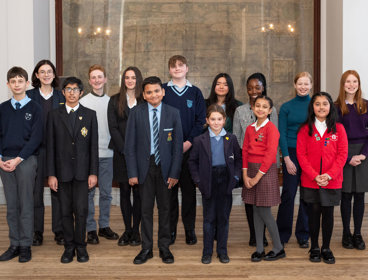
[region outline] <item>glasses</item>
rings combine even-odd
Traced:
[[[38,72],[40,73],[38,74],[43,75],[47,75],[45,74],[49,75],[52,75],[53,74],[53,70],[43,71],[44,70]]]
[[[63,89],[68,93],[72,93],[70,92],[76,93],[80,93],[80,89],[78,88],[65,87],[67,88]]]

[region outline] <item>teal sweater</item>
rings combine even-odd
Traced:
[[[300,126],[307,118],[308,106],[311,98],[308,94],[307,96],[297,96],[291,100],[283,104],[280,109],[279,116],[279,123],[278,127],[280,134],[280,138],[279,142],[280,148],[284,157],[289,155],[288,151],[288,147],[296,148],[297,134],[298,130]]]

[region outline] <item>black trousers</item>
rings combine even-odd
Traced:
[[[169,249],[170,239],[170,201],[171,191],[162,178],[161,165],[155,165],[154,156],[151,156],[150,160],[150,164],[147,176],[143,184],[139,186],[141,201],[141,225],[142,245],[142,249],[147,249],[151,250],[153,247],[153,212],[156,197],[159,218],[158,237],[158,247],[163,250]]]
[[[34,231],[44,232],[44,215],[45,211],[44,202],[44,192],[45,180],[46,156],[46,150],[44,146],[39,149],[39,154],[37,157],[37,163],[38,167],[37,169],[37,173],[33,195],[34,197]],[[62,223],[61,210],[58,197],[58,193],[51,190],[52,216],[52,230],[54,233],[62,231]]]
[[[182,206],[181,211],[182,219],[184,226],[185,230],[194,230],[195,226],[196,212],[196,188],[194,183],[192,180],[188,165],[189,154],[190,150],[183,154],[182,168],[178,184],[172,188],[170,216],[170,222],[171,232],[176,232],[178,222],[179,212],[178,189],[179,185],[182,193]]]
[[[69,182],[59,182],[58,191],[62,214],[62,221],[65,243],[65,247],[85,247],[86,245],[85,239],[86,231],[86,223],[88,212],[88,181],[80,181],[74,180]]]
[[[123,218],[125,227],[125,231],[130,232],[139,232],[139,227],[141,220],[141,201],[139,193],[139,185],[131,186],[126,182],[119,182],[120,192],[120,205],[121,211]],[[131,202],[131,192],[133,192],[133,205]],[[133,224],[131,223],[133,219]]]

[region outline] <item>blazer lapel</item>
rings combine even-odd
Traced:
[[[143,115],[143,119],[144,125],[146,132],[146,134],[148,138],[148,142],[150,145],[151,137],[150,128],[149,117],[148,106],[148,102],[145,107],[144,105]]]
[[[74,127],[74,131],[73,135],[74,139],[80,131],[81,131],[83,122],[85,117],[85,112],[84,108],[80,103],[80,105],[77,111],[76,112],[77,114],[75,123]]]
[[[162,102],[161,112],[159,128],[159,143],[161,143],[162,137],[164,137],[163,129],[167,127],[166,124],[166,122],[168,118],[163,117],[161,116],[166,116],[166,108],[164,104]]]
[[[202,136],[203,146],[208,158],[211,165],[212,165],[212,159],[211,148],[211,144],[210,140],[209,131],[207,130]]]
[[[230,138],[227,133],[224,137],[223,140],[224,146],[224,150],[225,162],[228,162],[230,156],[234,157],[234,154],[230,154],[229,150],[230,144]]]
[[[71,136],[73,137],[73,131],[72,126],[70,122],[68,114],[65,106],[63,106],[59,108],[59,110],[60,116],[62,121],[67,128],[68,131]]]

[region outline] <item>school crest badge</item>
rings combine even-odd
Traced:
[[[88,133],[88,129],[87,131],[86,127],[83,127],[81,130],[81,132],[82,136],[86,137]]]
[[[169,132],[168,135],[167,141],[172,141],[172,132]]]
[[[31,120],[32,118],[32,114],[29,113],[25,113],[25,119],[27,120]]]
[[[331,137],[331,141],[337,141],[338,140],[338,136],[335,134],[334,133]]]
[[[192,108],[193,105],[193,101],[191,100],[187,100],[187,106],[188,108]]]

